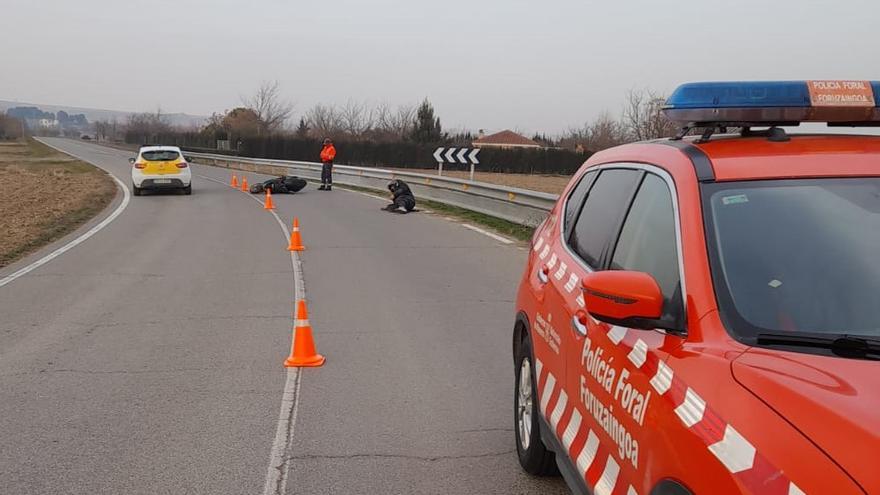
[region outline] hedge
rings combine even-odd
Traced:
[[[549,174],[572,175],[590,155],[559,149],[505,149],[483,148],[478,157],[480,164],[476,166],[477,171],[531,174]],[[356,166],[430,169],[438,167],[433,155],[437,146],[409,142],[383,143],[367,141],[336,141],[337,163]],[[238,149],[224,154],[236,154],[249,157],[306,161],[317,161],[323,143],[317,139],[305,139],[283,136],[243,138],[232,145],[234,149],[238,143]],[[126,133],[126,142],[132,144],[159,144],[176,145],[192,151],[215,152],[216,142],[213,137],[197,133],[162,133],[150,136]],[[444,170],[469,170],[469,165],[444,165]]]

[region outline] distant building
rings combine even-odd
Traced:
[[[39,128],[48,129],[54,129],[59,127],[59,121],[55,119],[42,118],[38,120],[38,124]]]
[[[477,139],[472,142],[472,147],[483,148],[500,148],[504,149],[519,148],[527,148],[538,149],[543,147],[540,144],[533,140],[516,133],[510,130],[506,130],[490,135],[486,135],[481,129]]]

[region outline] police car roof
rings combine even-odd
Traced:
[[[703,152],[711,162],[716,181],[824,177],[880,176],[880,136],[848,135],[833,134],[805,135],[792,134],[787,142],[775,142],[762,137],[718,136],[707,142],[697,143],[695,138],[686,140]]]

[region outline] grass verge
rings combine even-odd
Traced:
[[[5,266],[71,232],[108,206],[116,194],[116,185],[104,171],[60,153],[34,140],[30,139],[23,142],[0,142],[0,250],[0,267]]]

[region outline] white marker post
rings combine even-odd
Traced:
[[[480,150],[479,148],[475,148],[470,151],[468,158],[470,162],[470,180],[474,182],[475,165],[479,163],[477,156]]]
[[[433,156],[438,163],[438,176],[442,176],[443,166],[443,158],[442,154],[445,148],[443,147],[438,147],[434,152]]]
[[[469,150],[469,148],[461,148],[458,153],[456,157],[458,161],[458,163],[466,165],[468,162],[466,158],[466,156]],[[469,180],[473,181],[473,173],[471,173],[471,179]]]

